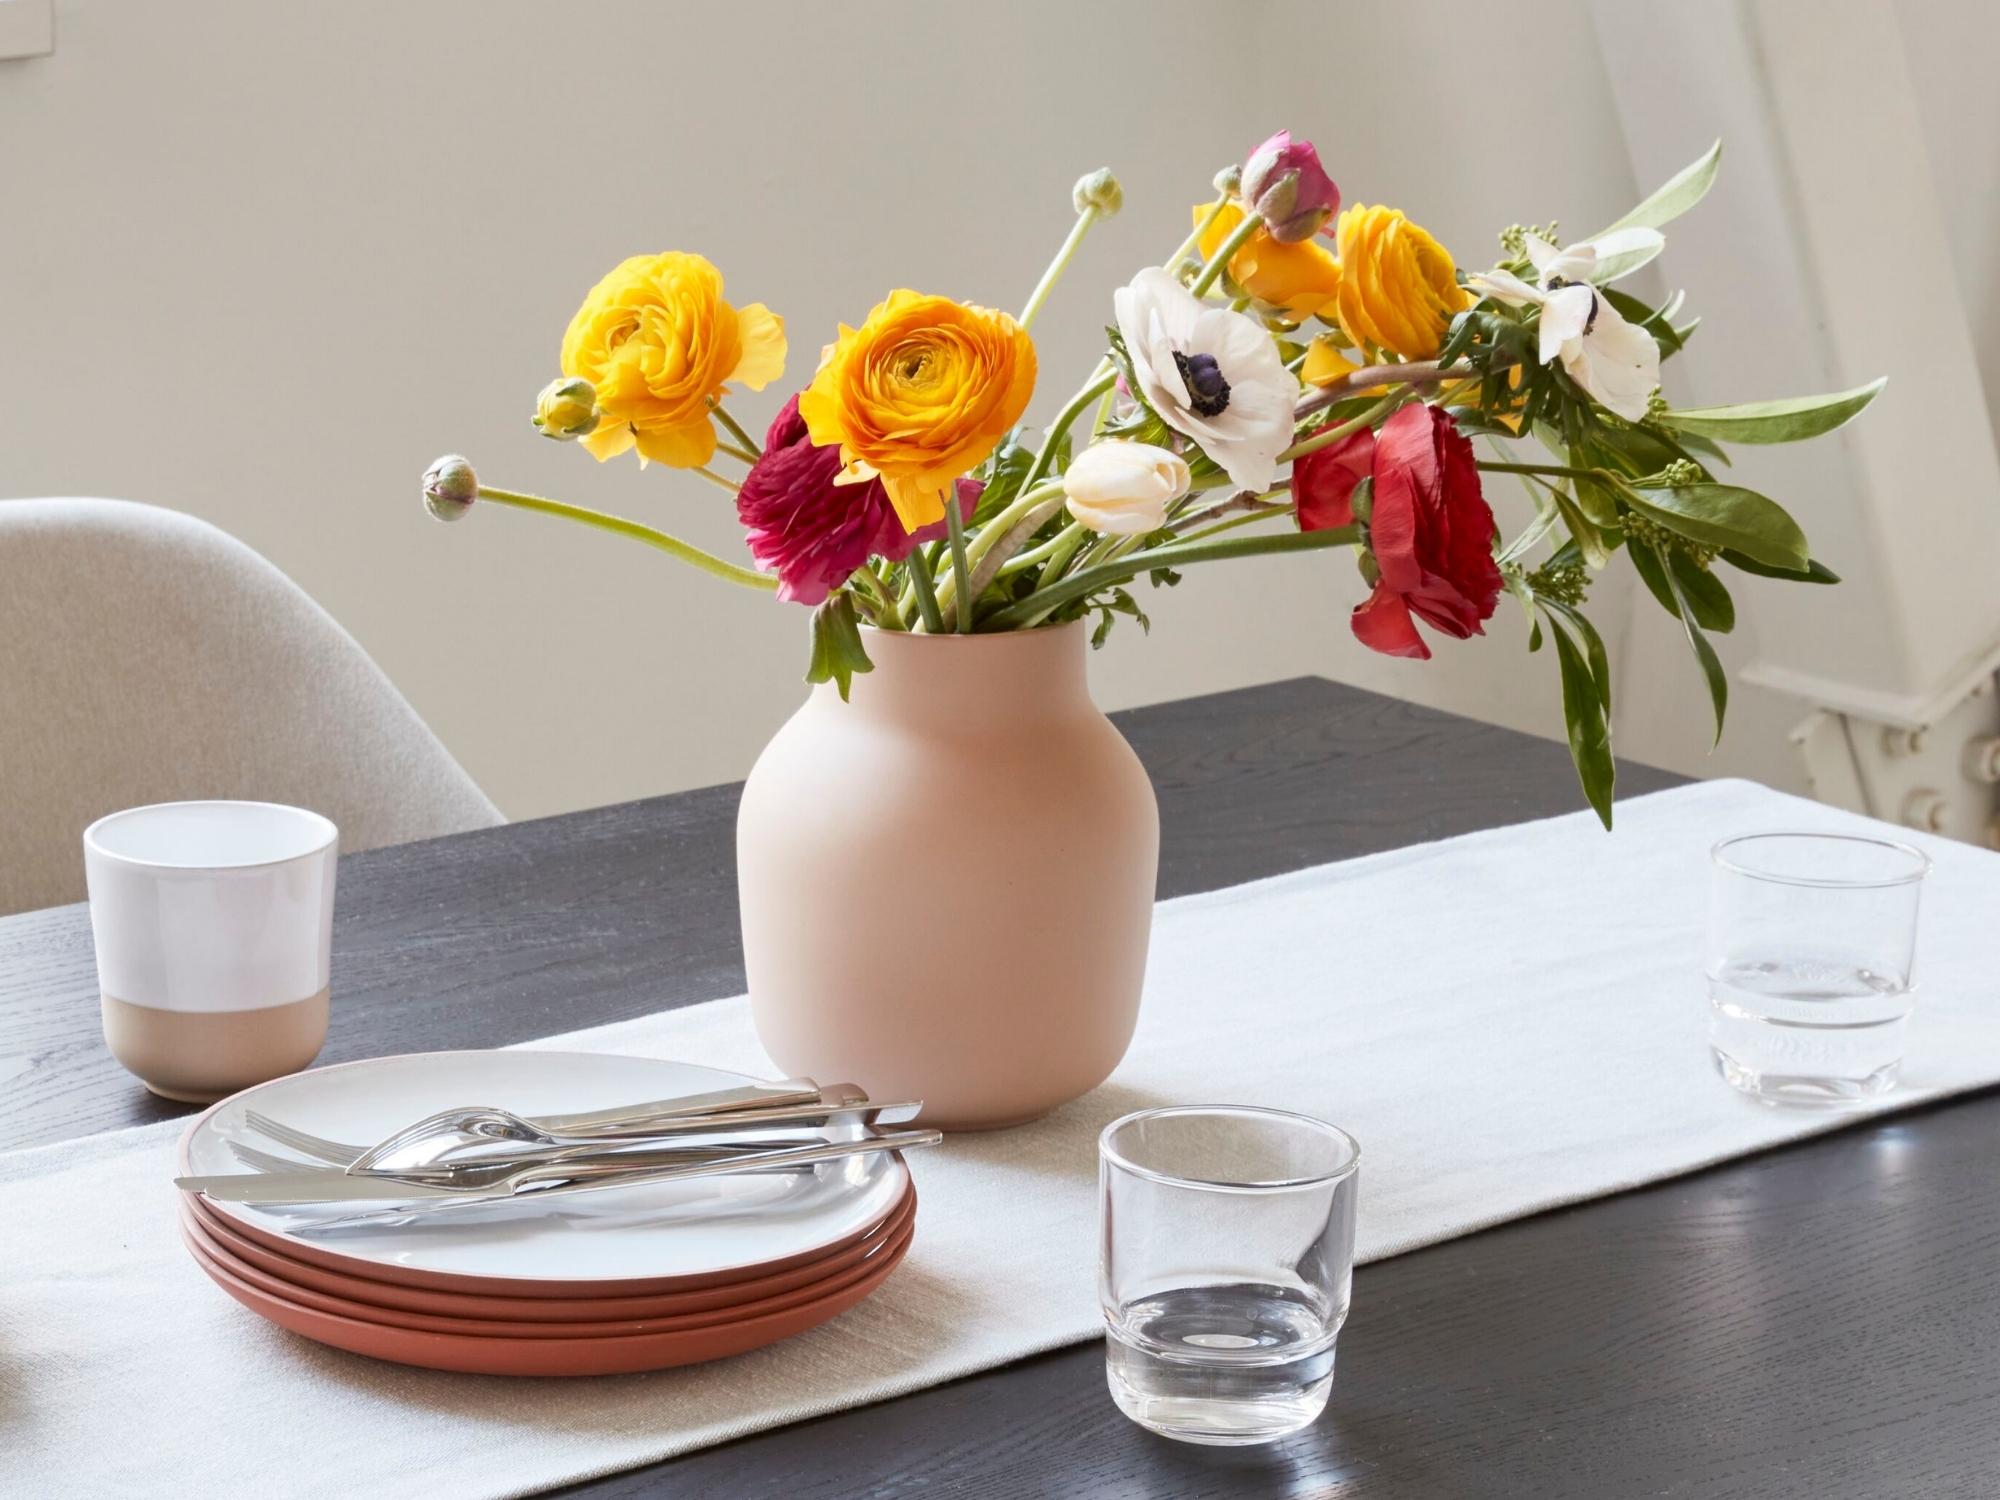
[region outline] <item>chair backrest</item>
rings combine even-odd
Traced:
[[[220,529],[182,513],[128,502],[91,499],[0,500],[0,914],[83,898],[80,831],[103,813],[150,802],[215,797],[287,802],[319,810],[337,823],[345,852],[496,824],[504,819],[359,645],[279,569]]]

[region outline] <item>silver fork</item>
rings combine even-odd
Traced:
[[[681,1135],[706,1135],[768,1128],[833,1124],[892,1125],[910,1122],[921,1108],[920,1102],[873,1105],[850,1086],[834,1086],[812,1104],[758,1108],[681,1117],[657,1116],[644,1131],[630,1128],[607,1133],[545,1130],[548,1117],[533,1117],[520,1121],[545,1137],[539,1141],[526,1131],[506,1134],[481,1128],[468,1140],[453,1128],[467,1118],[485,1122],[507,1114],[503,1111],[463,1109],[445,1112],[409,1126],[372,1148],[315,1136],[254,1110],[245,1110],[244,1123],[253,1131],[310,1158],[347,1169],[366,1170],[387,1156],[390,1147],[400,1149],[430,1137],[439,1140],[439,1153],[460,1145],[509,1139],[547,1146],[636,1144]],[[829,1102],[840,1097],[850,1102]]]
[[[825,1107],[829,1092],[809,1079],[789,1079],[773,1084],[751,1084],[730,1089],[599,1110],[528,1117],[531,1124],[552,1133],[588,1133],[609,1136],[651,1133],[653,1126],[680,1119],[734,1117],[792,1106]],[[245,1110],[245,1123],[257,1132],[306,1155],[346,1167],[368,1148],[320,1137],[272,1119],[258,1111]]]

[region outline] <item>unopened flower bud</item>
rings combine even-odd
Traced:
[[[1295,243],[1312,238],[1337,212],[1341,203],[1339,189],[1322,167],[1315,148],[1307,141],[1294,142],[1288,131],[1279,131],[1253,151],[1244,166],[1240,188],[1243,201],[1262,217],[1266,231],[1278,242]]]
[[[461,519],[469,510],[478,494],[478,484],[475,472],[469,461],[461,455],[446,455],[437,460],[425,473],[423,481],[423,499],[426,508],[434,519],[449,522]]]
[[[1094,209],[1102,218],[1114,216],[1122,209],[1123,197],[1122,186],[1109,168],[1101,168],[1080,178],[1073,189],[1073,202],[1078,215]]]
[[[1232,164],[1218,172],[1213,179],[1213,186],[1220,195],[1227,197],[1237,193],[1241,184],[1242,174],[1241,168]]]
[[[599,416],[595,388],[589,381],[578,377],[552,380],[539,394],[533,422],[545,437],[561,441],[567,441],[590,434],[598,424]]]

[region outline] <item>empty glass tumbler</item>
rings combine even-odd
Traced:
[[[1336,1338],[1349,1309],[1360,1147],[1345,1132],[1311,1117],[1272,1109],[1215,1106],[1161,1108],[1128,1115],[1107,1126],[1100,1139],[1100,1300],[1107,1327],[1107,1379],[1113,1399],[1131,1419],[1167,1437],[1198,1443],[1240,1445],[1272,1441],[1307,1426],[1324,1411],[1332,1385]]]
[[[1710,1008],[1709,1038],[1714,1062],[1730,1085],[1769,1104],[1851,1108],[1896,1086],[1912,1005],[1919,899],[1930,859],[1911,845],[1861,836],[1799,833],[1763,833],[1726,839],[1714,847],[1706,974]]]

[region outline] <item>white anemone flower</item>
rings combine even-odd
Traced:
[[[1507,271],[1495,269],[1467,276],[1472,288],[1513,306],[1540,304],[1540,359],[1545,364],[1559,358],[1573,381],[1607,409],[1632,422],[1644,419],[1651,393],[1659,383],[1659,346],[1648,332],[1624,319],[1597,287],[1649,261],[1665,243],[1658,230],[1632,227],[1560,249],[1532,234],[1524,237],[1525,250],[1538,275],[1539,286],[1530,285]]]
[[[1292,441],[1298,380],[1286,367],[1273,339],[1261,323],[1227,308],[1202,302],[1165,269],[1150,266],[1114,294],[1115,316],[1143,396],[1169,427],[1191,439],[1244,490],[1267,490],[1277,472],[1277,457]]]

